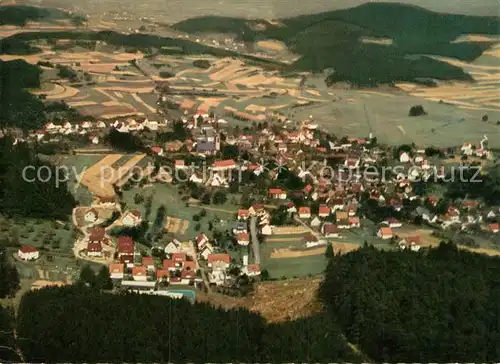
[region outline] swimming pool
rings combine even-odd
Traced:
[[[180,290],[172,289],[168,289],[167,291],[172,293],[176,293],[181,294],[186,298],[193,302],[195,301],[196,297],[196,292],[191,290],[184,290],[178,289]]]

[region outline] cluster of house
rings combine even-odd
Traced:
[[[170,285],[190,285],[194,284],[196,280],[197,263],[194,257],[187,252],[183,251],[180,243],[176,241],[170,242],[165,248],[166,258],[161,262],[156,261],[154,257],[142,256],[136,252],[135,243],[131,237],[125,236],[120,236],[117,240],[115,257],[117,262],[109,265],[109,270],[111,278],[123,287],[138,290],[155,290],[159,283],[167,283]]]
[[[91,143],[95,144],[99,144],[100,140],[99,135],[104,131],[114,128],[118,131],[124,133],[146,130],[153,131],[159,130],[159,128],[167,126],[168,122],[167,120],[161,123],[154,120],[150,120],[146,118],[142,120],[137,120],[133,118],[127,118],[123,120],[117,120],[112,123],[107,123],[103,121],[85,121],[73,124],[67,121],[61,124],[56,124],[52,122],[48,122],[43,129],[36,130],[29,133],[29,136],[36,139],[37,141],[46,140],[52,137],[74,135],[88,135]]]

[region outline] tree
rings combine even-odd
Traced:
[[[113,288],[113,283],[111,279],[110,274],[108,267],[104,266],[102,266],[99,270],[95,278],[95,287],[102,290],[108,290]]]
[[[96,283],[96,277],[95,273],[91,267],[87,264],[81,269],[78,283],[86,285],[90,287],[95,287]]]
[[[147,220],[151,214],[151,210],[152,206],[153,196],[151,195],[147,197],[144,202],[145,214],[145,219]]]
[[[198,223],[194,226],[194,230],[197,231],[199,231],[201,229],[201,225],[202,224]]]
[[[20,283],[19,274],[15,266],[7,261],[7,252],[4,246],[0,244],[0,298],[12,297],[15,293],[20,287]]]
[[[144,200],[144,196],[140,193],[136,193],[134,196],[134,203],[137,205],[141,204]]]
[[[326,258],[331,261],[335,257],[334,248],[333,250],[333,245],[332,243],[328,243],[326,248],[325,255]]]
[[[487,114],[486,114],[482,116],[482,120],[483,122],[487,122],[488,120],[489,119]]]
[[[213,203],[216,205],[221,205],[227,202],[227,195],[224,191],[220,190],[219,190],[215,192],[213,196]]]
[[[415,105],[411,107],[409,111],[409,116],[416,116],[427,115],[427,113],[424,109],[422,105]]]

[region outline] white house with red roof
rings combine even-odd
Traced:
[[[321,230],[322,234],[327,238],[339,238],[340,236],[340,230],[335,224],[328,222],[326,223],[324,223]]]
[[[276,199],[285,200],[287,197],[287,192],[280,188],[271,188],[268,190],[268,194],[269,198]]]
[[[197,236],[196,241],[196,243],[198,251],[202,251],[205,246],[209,241],[209,240],[205,233],[201,233]]]
[[[87,244],[87,256],[92,257],[100,257],[102,256],[102,252],[103,250],[101,241],[89,241]]]
[[[500,230],[500,223],[493,223],[488,225],[489,230],[493,233],[498,233]]]
[[[385,219],[383,223],[387,225],[391,228],[398,228],[403,226],[402,222],[395,218],[391,217]]]
[[[109,271],[111,279],[123,279],[124,277],[124,265],[120,263],[114,263],[109,265]]]
[[[319,206],[318,216],[321,217],[328,217],[330,215],[331,211],[330,207],[329,207],[325,205],[320,205],[322,206]]]
[[[152,146],[151,148],[151,152],[157,155],[162,156],[164,155],[164,151],[162,147],[160,146]]]
[[[128,236],[119,236],[117,242],[117,248],[118,258],[122,257],[123,256],[133,256],[135,253],[135,244],[132,238]]]
[[[249,210],[245,209],[239,209],[238,212],[237,216],[238,220],[247,220],[249,216]]]
[[[123,216],[122,221],[123,226],[132,227],[139,225],[141,221],[142,221],[140,212],[136,210],[132,210],[134,211],[129,211]]]
[[[311,216],[311,212],[310,207],[300,207],[298,211],[298,214],[299,218],[304,219],[309,219]]]
[[[387,240],[392,238],[393,237],[393,233],[391,228],[389,227],[381,227],[377,233],[377,236],[382,239]]]
[[[96,210],[95,209],[91,209],[85,213],[84,218],[85,222],[90,223],[94,223],[98,218],[98,214]]]
[[[209,255],[207,260],[208,264],[208,266],[215,270],[215,269],[224,270],[228,268],[229,268],[230,264],[231,258],[229,254],[222,253],[218,253],[216,254],[211,254]]]
[[[236,168],[236,164],[234,160],[230,159],[228,160],[223,160],[215,161],[212,166],[212,170],[215,171],[225,171]]]
[[[239,245],[244,246],[248,246],[250,242],[249,234],[247,233],[238,233],[237,236],[237,241]]]
[[[39,258],[39,250],[34,247],[30,245],[23,245],[18,251],[18,257],[23,260],[35,260]]]
[[[146,267],[142,266],[136,266],[132,268],[132,274],[134,281],[146,281],[147,279],[147,274],[148,272]]]

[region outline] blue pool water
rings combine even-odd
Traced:
[[[167,291],[174,293],[179,293],[183,295],[186,298],[192,301],[194,301],[196,298],[196,294],[194,291],[190,290],[182,290],[170,289]]]

